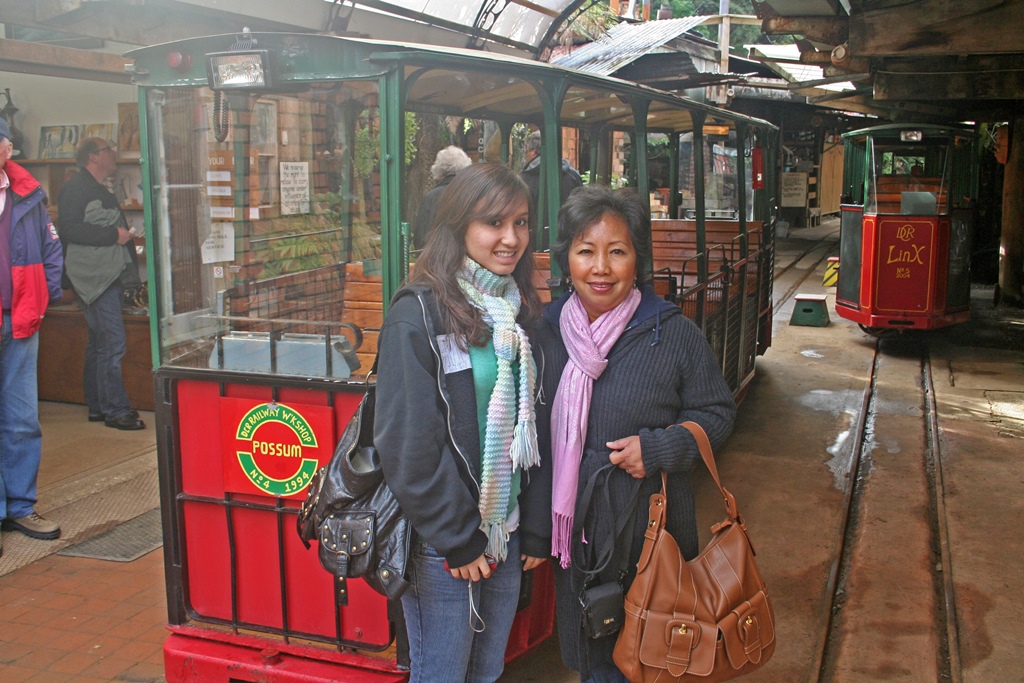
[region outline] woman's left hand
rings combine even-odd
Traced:
[[[534,557],[523,554],[520,559],[523,561],[523,571],[529,571],[535,568],[544,562],[546,558],[542,558]]]
[[[631,436],[614,441],[607,442],[606,446],[612,451],[609,457],[610,462],[619,467],[635,478],[642,479],[647,475],[642,458],[641,444],[639,436]]]

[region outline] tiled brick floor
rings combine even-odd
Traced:
[[[11,683],[29,681],[33,683],[118,681],[144,683],[163,681],[162,644],[167,635],[162,548],[127,563],[50,555],[0,578],[0,681]]]

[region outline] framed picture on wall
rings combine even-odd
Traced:
[[[276,156],[277,152],[277,102],[272,100],[261,100],[255,103],[251,117],[251,126],[250,137],[251,143],[258,153],[267,155]]]
[[[79,140],[79,125],[57,125],[55,126],[44,126],[40,128],[39,159],[69,159],[74,158],[74,152]]]
[[[116,145],[117,141],[114,138],[114,131],[115,125],[112,123],[106,123],[102,124],[96,123],[91,124],[85,124],[81,126],[81,139],[92,137],[99,138]]]
[[[118,109],[117,144],[119,160],[137,160],[141,157],[138,103],[118,103]]]

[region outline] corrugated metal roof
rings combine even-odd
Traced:
[[[558,66],[574,68],[601,75],[610,75],[639,58],[661,47],[672,40],[713,18],[708,16],[696,16],[676,19],[644,22],[639,24],[623,23],[616,26],[598,40],[588,44],[554,61]]]
[[[800,55],[799,47],[793,43],[785,45],[750,45],[746,46],[751,52],[752,57],[761,56],[763,62],[786,80],[792,83],[811,82],[824,78],[824,71],[820,66],[799,63]],[[835,91],[854,90],[853,82],[845,81],[844,82],[818,85],[822,90]]]

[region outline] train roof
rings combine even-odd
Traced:
[[[969,128],[956,126],[931,124],[917,124],[901,123],[899,124],[887,124],[864,128],[843,133],[841,138],[847,138],[870,135],[876,137],[897,137],[901,131],[914,130],[919,130],[927,136],[939,136],[955,134],[959,135],[976,136],[975,132]]]
[[[475,118],[508,119],[541,122],[546,95],[541,93],[557,83],[566,91],[558,116],[562,125],[628,127],[633,125],[633,113],[628,100],[638,98],[649,102],[647,125],[649,132],[677,132],[692,129],[694,112],[706,117],[705,124],[735,125],[741,123],[763,129],[777,129],[773,124],[684,97],[620,79],[538,61],[476,50],[318,34],[257,33],[198,37],[136,49],[124,54],[136,62],[135,82],[142,86],[177,86],[194,87],[207,85],[206,53],[231,50],[234,45],[249,41],[254,49],[267,49],[287,63],[277,65],[275,85],[287,88],[330,79],[373,78],[394,67],[404,68],[414,81],[406,94],[408,108]],[[168,54],[188,55],[189,70],[183,71],[168,66]],[[336,64],[336,70],[326,76],[319,64]]]

